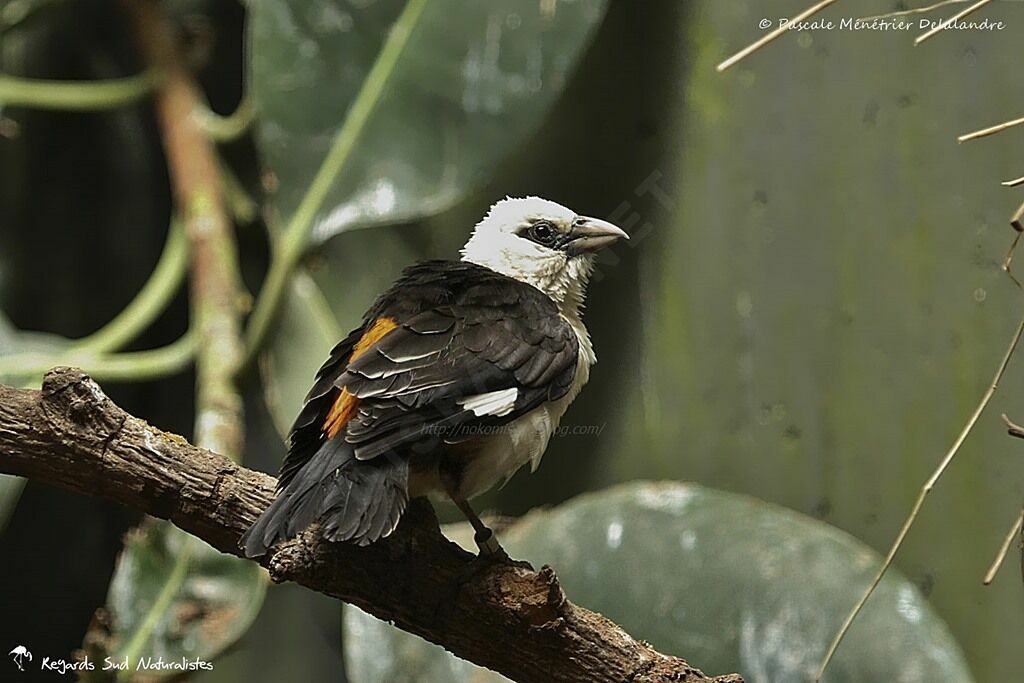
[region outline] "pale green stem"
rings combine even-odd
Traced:
[[[0,474],[0,533],[4,530],[16,507],[26,482],[25,478],[4,474]]]
[[[207,106],[201,106],[196,109],[193,114],[198,125],[208,138],[216,142],[230,142],[242,136],[250,129],[255,118],[255,110],[250,99],[247,94],[243,98],[234,112],[227,116],[218,115]]]
[[[192,362],[197,346],[195,332],[189,331],[176,341],[164,347],[150,350],[109,354],[86,351],[73,351],[59,355],[44,353],[25,353],[0,358],[0,375],[34,378],[26,384],[36,385],[41,375],[56,365],[64,365],[78,367],[95,379],[103,381],[142,381],[158,379],[185,369]]]
[[[101,329],[86,337],[75,341],[64,351],[48,354],[40,352],[16,353],[0,357],[0,376],[7,375],[34,377],[29,386],[37,385],[39,376],[50,368],[59,365],[79,366],[99,379],[131,380],[130,370],[137,367],[141,374],[137,379],[150,379],[161,376],[161,370],[167,369],[170,374],[186,366],[189,359],[179,355],[187,346],[184,339],[163,349],[122,354],[110,353],[131,342],[159,316],[182,285],[188,264],[187,244],[180,221],[172,218],[164,250],[152,274],[138,294],[117,316]]]
[[[292,277],[292,300],[302,313],[310,317],[328,348],[334,345],[343,336],[344,331],[339,325],[324,294],[307,270],[303,267],[298,267]],[[283,421],[278,417],[282,414],[279,395],[273,389],[274,384],[267,376],[263,383],[265,404],[271,409],[274,426],[283,441],[287,441],[291,421]]]
[[[175,217],[171,222],[165,246],[160,258],[149,279],[131,302],[117,316],[101,329],[88,336],[77,341],[72,346],[72,350],[85,350],[102,352],[116,350],[131,342],[165,310],[168,303],[183,284],[188,264],[187,244],[180,220]]]
[[[308,272],[300,269],[296,274],[296,290],[300,301],[305,305],[306,309],[313,318],[323,338],[332,345],[343,336],[344,331],[340,326],[323,292]]]
[[[193,540],[190,536],[184,540],[174,561],[171,573],[142,621],[117,659],[127,658],[130,667],[117,673],[117,681],[129,681],[136,673],[134,666],[147,643],[161,617],[167,612],[177,593],[187,577],[192,554]]]
[[[33,108],[84,111],[111,109],[127,105],[135,102],[152,92],[161,79],[155,70],[148,70],[140,74],[130,77],[97,81],[68,81],[22,78],[0,75],[0,106],[16,106]]]
[[[107,355],[131,341],[161,313],[182,284],[187,266],[187,252],[183,229],[179,221],[172,219],[166,243],[158,264],[142,289],[123,311],[100,330],[72,344],[68,352],[92,354],[90,360],[82,364],[98,378],[103,379],[103,370],[116,370],[117,380],[140,380],[146,378],[145,374],[154,370],[166,370],[169,374],[184,368],[194,354],[195,340],[186,337],[163,349],[132,354]],[[22,382],[23,389],[38,386],[45,371],[57,365],[74,365],[76,361],[63,355],[23,354],[11,354],[0,359],[0,366],[12,366],[12,374],[23,378],[28,375],[31,379]],[[4,528],[16,506],[25,482],[22,478],[0,475],[0,531]],[[134,371],[143,371],[137,376],[125,376],[126,367]]]
[[[332,184],[344,168],[390,77],[426,4],[426,0],[409,0],[393,26],[374,64],[366,78],[313,181],[275,246],[273,257],[266,280],[258,297],[247,329],[245,355],[241,367],[248,368],[259,353],[282,300],[290,276],[305,250],[315,217],[326,199]]]
[[[228,164],[221,160],[219,168],[225,199],[232,216],[235,220],[236,224],[245,226],[254,222],[259,214],[259,204],[252,198]]]

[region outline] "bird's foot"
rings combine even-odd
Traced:
[[[439,603],[435,612],[435,618],[440,619],[448,613],[456,602],[463,587],[474,580],[480,575],[496,567],[515,567],[535,571],[532,565],[525,561],[512,559],[502,547],[490,529],[486,529],[476,533],[474,539],[480,551],[473,559],[458,570],[453,578],[451,589]]]
[[[533,565],[526,561],[512,559],[500,544],[492,530],[487,529],[474,535],[474,539],[479,549],[477,560],[489,564],[497,564],[522,568],[534,571]]]

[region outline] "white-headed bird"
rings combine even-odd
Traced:
[[[472,523],[482,552],[498,553],[501,548],[467,501],[508,478],[528,462],[535,470],[561,417],[586,382],[596,358],[581,313],[596,251],[628,236],[610,222],[578,215],[557,203],[534,197],[499,200],[476,226],[458,261],[431,260],[413,265],[375,302],[360,325],[335,347],[320,370],[291,431],[288,452],[280,473],[276,499],[241,539],[245,553],[252,558],[317,522],[325,539],[370,544],[394,531],[410,498],[435,493],[450,496]]]

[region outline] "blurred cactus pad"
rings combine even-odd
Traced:
[[[511,556],[554,566],[570,600],[601,612],[662,652],[684,654],[690,663],[710,672],[739,671],[748,683],[810,680],[833,634],[882,561],[875,552],[845,532],[808,517],[755,499],[691,484],[636,482],[580,496],[554,508],[532,512],[499,535]],[[908,683],[969,683],[973,680],[958,644],[915,586],[897,572],[891,570],[851,630],[824,679],[826,683],[881,681]],[[505,680],[351,607],[345,607],[345,650],[349,677],[353,683],[476,682]]]

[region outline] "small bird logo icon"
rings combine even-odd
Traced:
[[[9,654],[20,671],[24,671],[23,663],[25,660],[32,661],[32,654],[25,646],[19,645],[12,650]]]

